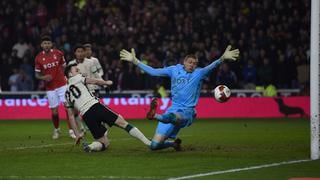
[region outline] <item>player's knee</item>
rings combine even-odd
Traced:
[[[152,141],[150,145],[150,150],[154,150],[152,151],[157,150],[160,148],[160,143],[158,142]]]

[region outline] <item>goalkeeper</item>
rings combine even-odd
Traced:
[[[153,68],[140,62],[136,57],[134,49],[131,49],[131,52],[124,50],[120,50],[120,59],[126,61],[133,63],[151,76],[163,76],[171,78],[171,83],[172,105],[168,108],[164,114],[157,114],[156,111],[158,103],[155,97],[150,104],[150,108],[147,114],[147,120],[157,119],[158,123],[155,134],[150,145],[150,150],[157,150],[172,147],[177,151],[181,151],[181,140],[176,137],[181,128],[187,127],[191,125],[196,116],[196,112],[195,107],[199,99],[202,82],[207,76],[225,60],[231,60],[235,61],[239,56],[240,51],[238,49],[232,50],[230,44],[221,57],[204,68],[197,68],[198,60],[195,55],[187,55],[184,59],[183,64],[179,64],[162,68]],[[174,140],[168,140],[169,138]]]

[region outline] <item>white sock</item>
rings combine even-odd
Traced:
[[[93,141],[90,145],[88,145],[92,151],[101,151],[101,150],[103,147],[102,143],[97,141]]]
[[[140,140],[145,144],[148,146],[150,146],[151,142],[151,141],[144,136],[144,135],[138,128],[134,127],[129,131],[129,133],[130,135]]]

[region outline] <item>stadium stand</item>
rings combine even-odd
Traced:
[[[43,83],[35,80],[33,70],[35,54],[40,51],[39,40],[41,34],[48,33],[52,36],[56,47],[64,52],[67,61],[72,60],[72,47],[78,43],[92,43],[95,56],[99,58],[103,66],[106,78],[115,81],[114,89],[121,90],[153,89],[158,81],[168,87],[170,82],[166,79],[161,79],[148,76],[133,66],[119,61],[119,51],[123,48],[136,48],[139,58],[153,67],[162,67],[179,62],[186,54],[195,53],[199,58],[200,66],[204,66],[221,55],[221,51],[230,43],[235,47],[239,48],[242,54],[239,63],[227,64],[233,73],[233,78],[237,79],[232,88],[252,88],[256,85],[267,85],[271,83],[280,88],[294,88],[307,89],[309,85],[309,58],[310,4],[309,0],[275,1],[244,1],[228,0],[224,1],[212,0],[186,1],[180,0],[152,1],[114,0],[110,1],[94,0],[68,0],[44,1],[2,0],[0,14],[0,76],[2,92],[14,89],[18,91],[35,90],[43,90]],[[205,80],[205,88],[212,89],[221,79],[217,80],[217,74],[221,74],[220,69]],[[11,88],[12,84],[7,81],[15,73],[16,88]]]

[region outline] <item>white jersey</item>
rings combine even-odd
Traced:
[[[86,77],[93,78],[102,79],[98,72],[97,68],[95,64],[92,60],[85,58],[83,62],[81,62],[81,63],[75,60],[75,59],[69,62],[68,64],[72,64],[75,63],[79,69],[81,74]],[[90,92],[94,92],[94,90],[99,88],[99,86],[91,84],[89,84],[88,87],[90,91]]]
[[[89,57],[91,58],[86,58],[93,62],[94,65],[96,69],[95,68],[96,71],[100,76],[102,78],[104,74],[103,69],[98,59],[94,57]]]
[[[94,104],[99,103],[99,100],[94,96],[90,92],[85,84],[85,77],[84,77],[80,74],[77,75],[72,77],[68,79],[67,89],[65,95],[66,99],[67,107],[71,107],[76,109],[81,113],[79,114],[84,115]]]

